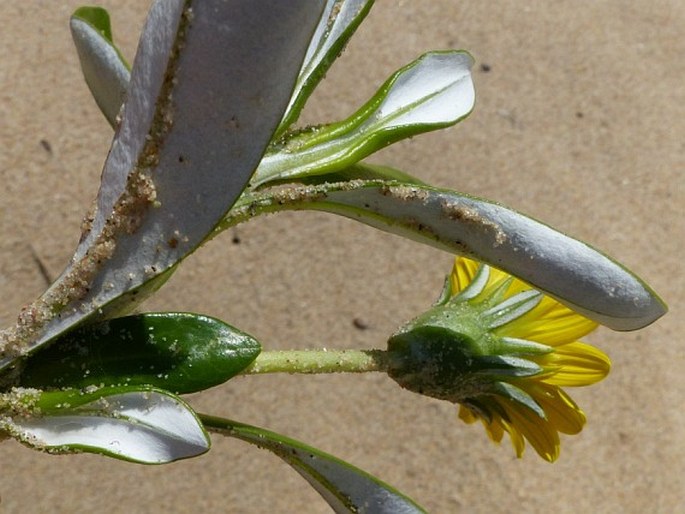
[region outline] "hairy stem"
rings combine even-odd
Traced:
[[[244,370],[241,374],[255,374],[276,373],[309,374],[344,373],[387,372],[393,356],[384,350],[335,350],[317,349],[315,350],[272,351],[262,352],[252,364]]]

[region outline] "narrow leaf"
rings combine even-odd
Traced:
[[[206,452],[210,446],[209,438],[194,412],[180,399],[165,391],[146,388],[93,388],[95,391],[66,391],[42,393],[36,404],[37,413],[26,415],[19,414],[3,420],[3,428],[13,436],[29,446],[54,453],[86,452],[99,454],[145,464],[159,464],[196,456]]]
[[[255,187],[269,182],[294,181],[309,176],[343,170],[383,147],[401,139],[455,124],[470,113],[476,99],[470,72],[473,60],[469,53],[456,51],[430,52],[395,73],[359,111],[343,122],[323,127],[316,127],[289,138],[282,147],[271,147],[264,157],[252,181]]]
[[[482,313],[484,322],[490,329],[495,329],[516,320],[536,307],[542,299],[541,292],[534,290],[528,290],[517,294],[509,298]]]
[[[261,351],[260,343],[250,336],[216,319],[201,315],[186,313],[149,313],[114,319],[77,328],[60,337],[49,347],[30,356],[19,377],[19,386],[43,389],[68,388],[83,388],[93,385],[115,386],[120,385],[149,385],[182,394],[200,391],[227,381],[248,366]]]
[[[526,359],[503,355],[493,355],[491,356],[480,356],[475,360],[472,373],[491,377],[493,376],[508,377],[529,377],[540,373],[544,370],[536,363]]]
[[[543,419],[547,419],[545,413],[542,407],[537,403],[533,397],[523,390],[507,382],[496,382],[493,387],[493,392],[519,404],[527,408],[539,417]]]
[[[554,352],[558,350],[546,345],[527,340],[508,337],[502,337],[498,337],[503,344],[501,351],[506,351],[507,354],[512,355],[540,355]]]
[[[645,283],[621,265],[583,242],[571,238],[543,224],[498,204],[455,192],[420,186],[371,186],[348,191],[331,192],[320,205],[322,209],[348,216],[384,230],[396,233],[483,261],[518,277],[591,319],[617,330],[635,330],[650,324],[666,312],[665,305]]]
[[[425,511],[410,499],[382,481],[359,469],[331,455],[297,441],[267,430],[225,419],[204,415],[199,417],[208,429],[242,440],[273,452],[290,465],[307,480],[337,513],[398,514],[424,513]]]
[[[276,138],[283,134],[288,127],[296,121],[306,101],[337,57],[339,56],[347,42],[373,6],[373,0],[327,0],[323,14],[308,49],[290,101],[284,117],[276,133]]]
[[[108,304],[165,273],[201,244],[238,198],[260,160],[285,109],[312,34],[320,18],[324,0],[263,0],[255,3],[238,0],[206,0],[190,3],[183,0],[157,0],[152,6],[138,48],[121,122],[104,166],[102,183],[93,214],[86,227],[71,263],[50,289],[27,309],[34,315],[21,318],[16,327],[0,334],[0,368],[8,366],[17,356],[25,354],[90,316],[113,317]]]
[[[490,267],[479,265],[475,275],[465,288],[456,295],[454,301],[460,301],[473,299],[480,295],[484,290],[488,283],[490,276]]]
[[[70,26],[73,40],[77,50],[85,80],[98,106],[110,124],[114,127],[122,105],[124,101],[130,77],[129,67],[113,42],[109,16],[106,10],[98,7],[81,7],[75,11],[70,21]]]
[[[426,186],[358,181],[314,186],[293,186],[255,195],[230,214],[239,220],[243,212],[261,213],[304,209],[325,211],[344,216],[371,226],[455,253],[462,254],[504,270],[588,317],[615,330],[635,330],[652,323],[667,311],[665,304],[642,280],[618,263],[585,243],[567,236],[546,225],[499,204],[460,193]],[[234,222],[228,218],[223,226],[229,226]]]
[[[427,185],[422,180],[398,169],[389,166],[359,162],[352,166],[342,169],[323,174],[308,175],[297,179],[298,183],[313,185],[322,185],[320,184],[347,182],[358,180],[372,181],[370,180],[395,181],[407,184],[416,184]],[[270,181],[271,186],[276,181]]]

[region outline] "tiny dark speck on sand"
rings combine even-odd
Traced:
[[[361,330],[365,330],[369,328],[369,324],[364,320],[358,317],[353,319],[353,326],[358,329]]]

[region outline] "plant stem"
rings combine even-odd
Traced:
[[[262,191],[244,192],[225,217],[207,238],[205,242],[227,229],[261,215],[285,211],[300,210],[319,210],[331,212],[336,212],[333,206],[326,202],[327,195],[332,192],[347,191],[383,184],[383,180],[355,180],[315,185],[297,185],[293,184],[279,188],[275,188]]]
[[[289,373],[294,374],[298,373],[306,374],[345,373],[381,372],[387,371],[392,357],[386,350],[335,350],[317,349],[315,350],[272,351],[262,352],[253,363],[244,370],[241,374]]]

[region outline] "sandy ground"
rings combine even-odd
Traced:
[[[454,406],[407,393],[382,376],[293,377],[279,376],[242,378],[189,399],[199,409],[270,428],[322,448],[382,477],[435,513],[468,512],[675,512],[683,507],[685,441],[683,351],[683,285],[682,269],[685,144],[685,3],[676,0],[581,2],[380,1],[314,98],[306,114],[310,123],[340,119],[361,104],[390,73],[429,49],[466,48],[476,57],[477,107],[469,119],[455,128],[398,144],[373,158],[410,171],[431,183],[498,200],[602,248],[644,277],[671,306],[670,315],[637,333],[595,332],[589,340],[610,354],[615,367],[605,383],[573,394],[590,417],[581,436],[564,438],[559,462],[547,465],[530,450],[518,461],[508,443],[492,446],[480,427],[459,423]],[[146,308],[150,310],[190,310],[220,317],[259,337],[268,349],[313,347],[378,348],[397,326],[425,309],[436,296],[452,256],[325,214],[295,213],[259,219],[215,241],[194,256]],[[0,6],[0,171],[2,182],[0,201],[0,322],[9,324],[22,306],[46,287],[33,255],[55,276],[70,258],[79,233],[79,222],[94,195],[112,134],[84,86],[66,22],[78,1],[25,0]],[[2,512],[328,512],[328,507],[299,476],[273,456],[233,440],[216,439],[212,451],[201,458],[160,467],[145,467],[93,456],[47,456],[6,441],[0,450]],[[112,12],[116,39],[131,58],[148,2],[124,0],[103,2]],[[367,329],[354,328],[353,319],[361,319]]]

